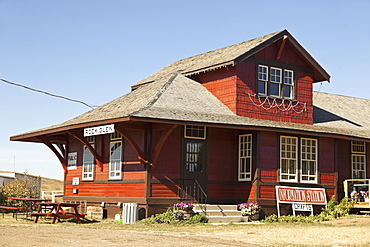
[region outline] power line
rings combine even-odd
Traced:
[[[57,95],[40,90],[32,88],[27,86],[12,82],[9,81],[4,79],[0,79],[2,81],[8,84],[9,84],[20,87],[33,91],[40,93],[46,94],[46,95],[63,99],[74,102],[82,104],[92,109],[97,108],[95,107],[99,107],[95,105],[91,105],[79,100],[72,99],[64,96]]]

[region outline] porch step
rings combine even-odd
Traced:
[[[209,220],[210,223],[223,222],[243,222],[248,221],[248,218],[242,216],[240,211],[237,210],[237,205],[228,205],[208,204],[196,204],[194,210],[195,212],[202,213],[206,215]]]

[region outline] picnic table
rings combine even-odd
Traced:
[[[40,202],[44,202],[51,201],[50,199],[34,198],[22,198],[10,197],[12,198],[8,198],[8,199],[16,201],[22,202],[23,206],[24,207],[22,207],[26,215],[26,218],[28,218],[28,214],[34,210],[35,204],[35,203]]]
[[[34,222],[37,223],[40,216],[46,216],[51,217],[53,218],[52,223],[53,225],[57,219],[59,223],[61,217],[62,218],[76,218],[78,224],[82,224],[80,219],[85,217],[87,215],[85,214],[80,214],[78,213],[78,209],[79,203],[72,203],[50,202],[37,202],[36,204],[38,205],[38,209],[37,213],[30,213],[31,217],[34,216],[36,217]],[[69,208],[73,208],[73,212],[67,212],[63,209],[67,207]]]
[[[26,215],[26,217],[28,217],[28,213],[32,211],[35,204],[35,202],[51,201],[49,199],[31,198],[18,198],[12,197],[7,199],[23,202],[21,206],[7,205],[0,205],[0,208],[2,212],[4,219],[4,211],[11,211],[13,214],[13,219],[15,215],[16,220],[17,218],[17,213],[21,211],[24,211]]]
[[[17,212],[22,211],[20,210],[24,210],[24,209],[20,207],[4,206],[0,206],[0,207],[2,214],[3,219],[4,217],[5,211],[10,211],[13,213],[13,217],[14,219],[14,215],[17,221]]]

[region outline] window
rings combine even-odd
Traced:
[[[109,179],[121,179],[122,171],[122,139],[121,135],[117,132],[110,134],[110,152],[109,173]]]
[[[82,180],[93,180],[94,178],[94,169],[95,159],[91,152],[86,145],[84,145],[83,156],[82,178]],[[89,136],[88,138],[87,136],[87,140],[92,147],[94,148],[94,138],[93,136]]]
[[[317,139],[306,138],[302,138],[287,136],[280,136],[280,181],[292,182],[311,183],[317,183],[317,175],[318,167],[317,163],[318,143]],[[300,146],[300,152],[298,147]]]
[[[365,179],[366,177],[366,147],[365,142],[353,141],[351,143],[352,159],[351,157],[352,169],[352,178],[355,179]]]
[[[301,176],[301,182],[316,182],[317,177],[316,172],[317,174],[317,140],[315,139],[302,138],[301,141],[301,171],[302,169]]]
[[[274,97],[288,99],[293,99],[294,79],[294,74],[292,70],[278,68],[274,67],[270,67],[263,65],[258,65],[257,87],[257,91],[259,95],[271,96]]]
[[[201,172],[203,171],[204,159],[205,155],[204,151],[205,147],[203,142],[192,142],[188,141],[190,142],[186,142],[186,166],[185,168],[187,172]]]
[[[297,182],[297,171],[298,173],[297,166],[297,152],[298,138],[294,137],[281,136],[280,141],[280,180],[282,181],[286,181]]]
[[[251,181],[251,177],[252,173],[251,171],[252,167],[252,136],[251,134],[248,134],[244,135],[240,135],[239,138],[239,154],[238,175],[238,180],[241,181]]]
[[[207,127],[203,126],[185,125],[185,138],[200,139],[206,139],[206,128]]]

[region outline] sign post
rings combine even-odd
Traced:
[[[277,209],[278,213],[278,217],[280,217],[280,203],[292,204],[293,212],[294,216],[296,211],[310,211],[313,215],[313,204],[322,205],[327,205],[326,193],[324,188],[312,188],[296,187],[280,186],[276,186]]]

